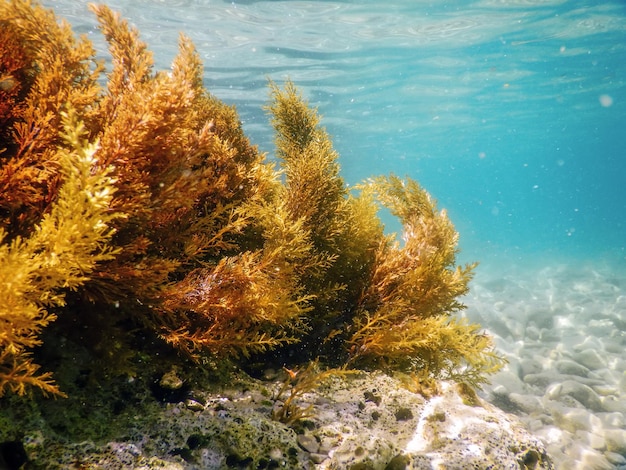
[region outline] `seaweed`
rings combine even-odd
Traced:
[[[302,282],[312,299],[312,311],[306,316],[313,332],[303,339],[299,349],[343,360],[353,366],[387,368],[397,370],[421,370],[422,374],[461,380],[477,386],[502,366],[502,360],[493,350],[490,338],[480,332],[480,327],[457,320],[452,315],[465,308],[458,298],[467,293],[475,263],[456,267],[458,235],[444,210],[437,210],[436,203],[417,182],[392,175],[373,178],[356,188],[361,192],[349,194],[339,174],[338,158],[315,110],[310,108],[291,83],[287,82],[283,91],[270,83],[273,102],[269,107],[276,132],[277,156],[283,160],[285,182],[275,206],[285,207],[291,221],[301,224],[304,238],[310,240],[316,253],[324,259],[312,274],[301,268]],[[403,244],[396,240],[395,234],[385,235],[377,215],[377,203],[387,207],[403,224]]]
[[[366,190],[375,191],[380,202],[399,218],[403,225],[403,245],[389,238],[381,240],[369,283],[359,300],[351,336],[348,341],[351,345],[351,362],[372,362],[402,370],[415,369],[429,371],[436,376],[464,380],[476,386],[485,379],[485,375],[498,371],[503,361],[492,349],[491,339],[480,331],[480,327],[454,318],[453,314],[465,308],[458,298],[467,293],[475,263],[462,266],[455,266],[458,236],[445,211],[438,211],[430,195],[413,180],[393,176],[371,179]]]
[[[70,27],[34,1],[0,0],[0,233],[0,291],[6,299],[0,313],[0,395],[8,389],[22,395],[32,386],[50,394],[63,394],[47,372],[40,373],[31,358],[44,329],[59,337],[79,339],[89,335],[92,354],[109,364],[115,373],[132,373],[133,352],[146,348],[133,339],[137,331],[148,331],[198,363],[233,361],[245,365],[261,358],[300,363],[318,357],[329,366],[397,369],[429,379],[444,377],[478,385],[503,362],[480,327],[455,319],[475,265],[455,266],[458,235],[446,214],[415,181],[391,176],[374,178],[350,189],[340,175],[339,156],[317,113],[288,80],[282,88],[270,81],[269,113],[275,133],[277,163],[269,160],[245,137],[235,109],[215,98],[203,87],[202,64],[192,42],[183,34],[170,71],[154,71],[153,56],[137,31],[105,5],[91,6],[109,46],[111,65],[108,71],[85,36],[76,40]],[[404,224],[403,241],[385,232],[377,213],[382,204]]]
[[[303,399],[306,394],[310,393],[326,381],[334,377],[344,377],[356,372],[340,368],[326,369],[322,370],[318,360],[309,361],[308,365],[293,369],[284,368],[286,373],[286,377],[280,387],[274,394],[272,398],[274,405],[271,415],[272,419],[283,423],[287,425],[292,426],[298,422],[314,416],[313,404],[309,404],[304,408],[298,405],[298,401]]]
[[[27,239],[18,236],[0,246],[0,318],[2,327],[0,337],[0,397],[7,388],[21,395],[27,392],[27,386],[36,386],[46,393],[64,395],[51,380],[50,372],[38,373],[39,366],[32,361],[29,349],[40,344],[39,333],[57,317],[49,308],[65,306],[65,291],[79,288],[99,263],[113,258],[120,250],[108,244],[114,232],[110,226],[112,221],[124,215],[109,210],[114,191],[111,167],[99,166],[95,154],[98,146],[84,140],[84,129],[73,113],[62,115],[66,139],[72,149],[58,149],[57,154],[63,180],[57,198]],[[0,228],[0,242],[5,240],[7,233]]]

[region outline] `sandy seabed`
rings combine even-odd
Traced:
[[[519,417],[533,434],[543,441],[558,468],[563,470],[626,469],[626,269],[602,264],[555,264],[545,267],[522,268],[508,265],[506,271],[480,267],[465,302],[468,308],[464,313],[471,321],[480,323],[494,336],[497,349],[509,359],[508,366],[492,378],[492,383],[484,388],[484,397],[493,404]]]

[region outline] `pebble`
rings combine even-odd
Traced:
[[[622,429],[610,429],[605,431],[605,438],[608,450],[619,454],[626,455],[626,430]]]
[[[599,396],[595,393],[591,387],[572,380],[566,380],[555,387],[554,394],[556,394],[556,398],[566,395],[571,396],[585,407],[594,411],[603,411],[602,403]]]
[[[552,329],[554,325],[554,316],[552,312],[547,309],[537,309],[529,311],[527,318],[529,323],[531,323],[538,328],[543,329]]]
[[[591,432],[578,431],[576,434],[576,437],[584,440],[588,443],[590,447],[596,450],[604,450],[606,447],[606,443],[603,435],[601,435]]]
[[[582,377],[587,377],[589,372],[588,368],[574,361],[565,359],[556,362],[555,366],[557,371],[563,374],[574,375]]]
[[[187,399],[186,401],[185,399],[185,404],[186,408],[192,411],[201,411],[205,409],[205,406],[200,402],[194,399]]]
[[[586,470],[615,470],[613,466],[602,453],[588,448],[584,448],[580,450],[580,454],[577,460],[578,465],[573,466],[569,468],[580,468]]]
[[[586,349],[582,351],[573,355],[574,360],[580,364],[591,370],[595,370],[605,368],[607,364],[605,360],[598,354],[596,350],[590,349]]]
[[[532,359],[525,359],[520,362],[522,377],[524,377],[529,374],[537,374],[543,372],[543,366],[538,360]]]
[[[183,386],[184,382],[181,378],[179,378],[175,369],[173,369],[168,372],[164,374],[161,378],[158,385],[164,389],[171,390],[178,390]]]
[[[560,381],[560,374],[552,372],[543,372],[536,374],[529,374],[524,377],[524,382],[531,385],[543,388],[545,388],[554,383]]]
[[[591,430],[592,426],[593,416],[586,410],[582,408],[575,408],[561,407],[559,408],[552,408],[552,413],[555,418],[555,423],[559,425],[563,429],[568,431],[573,434],[580,430],[587,431]]]
[[[524,382],[515,374],[509,371],[503,371],[499,376],[499,385],[505,388],[508,392],[514,391],[518,391],[524,388]]]
[[[319,443],[314,436],[306,434],[301,434],[297,436],[297,442],[300,447],[308,452],[312,454],[318,453],[319,449]]]
[[[599,414],[599,416],[602,420],[605,426],[613,428],[626,428],[626,422],[624,414],[619,412],[611,412]],[[626,407],[621,409],[626,410]]]
[[[314,453],[310,453],[309,456],[312,462],[317,463],[315,464],[320,464],[326,460],[327,458],[328,460],[328,455],[326,454]]]
[[[615,465],[626,465],[626,457],[620,454],[613,452],[609,451],[604,454],[609,462]]]
[[[543,405],[540,399],[535,396],[516,393],[510,393],[507,398],[518,408],[528,414],[540,412],[544,409]]]

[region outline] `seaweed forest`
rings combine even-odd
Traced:
[[[137,335],[153,338],[199,368],[213,360],[245,364],[252,361],[303,362],[317,360],[325,366],[403,371],[425,379],[452,379],[478,386],[503,363],[480,327],[457,319],[475,265],[456,265],[458,235],[446,214],[417,182],[392,175],[375,177],[349,188],[340,175],[339,157],[317,114],[290,81],[280,85],[270,81],[267,111],[275,133],[275,159],[262,154],[245,136],[235,109],[219,100],[203,87],[203,66],[190,39],[181,34],[178,53],[168,71],[155,71],[151,53],[135,29],[104,5],[91,5],[111,53],[108,64],[98,58],[89,39],[75,36],[70,26],[33,1],[0,0],[0,396],[9,392],[22,395],[38,389],[45,394],[63,396],[46,343],[83,342],[115,373],[129,373],[135,357],[148,355]],[[403,223],[401,236],[386,234],[377,213],[382,205]]]

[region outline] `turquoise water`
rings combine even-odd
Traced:
[[[158,68],[167,68],[176,51],[177,37],[182,30],[193,39],[205,65],[205,85],[215,95],[237,107],[249,137],[271,156],[272,134],[262,107],[268,101],[267,80],[292,79],[321,114],[339,152],[344,177],[351,185],[373,174],[392,173],[414,177],[446,208],[461,235],[462,259],[493,263],[606,258],[624,266],[626,249],[626,7],[622,1],[494,0],[442,2],[438,1],[320,1],[114,0],[107,2],[137,27],[154,53]],[[105,48],[84,0],[44,1],[100,46]],[[390,220],[387,228],[398,229]]]

